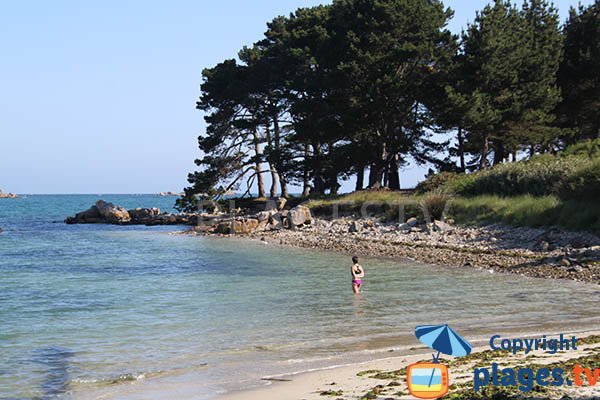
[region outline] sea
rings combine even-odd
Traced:
[[[0,399],[130,399],[173,398],[210,399],[227,392],[268,384],[270,380],[284,375],[417,352],[427,351],[413,335],[416,325],[448,324],[471,343],[485,345],[492,334],[509,337],[589,330],[597,327],[600,321],[597,309],[600,291],[597,285],[503,275],[470,269],[435,266],[410,260],[379,258],[360,259],[366,273],[362,295],[352,294],[350,273],[351,255],[285,247],[241,237],[205,237],[181,233],[189,227],[161,226],[66,225],[62,220],[102,199],[127,207],[156,207],[173,212],[174,197],[99,194],[95,195],[23,195],[17,199],[0,199],[0,339]]]

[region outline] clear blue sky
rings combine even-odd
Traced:
[[[24,1],[3,2],[0,17],[0,189],[21,193],[149,193],[168,190],[181,190],[186,184],[186,175],[195,168],[193,160],[199,156],[195,138],[205,129],[201,112],[195,110],[202,69],[234,56],[243,45],[249,45],[260,38],[267,22],[275,16],[289,13],[298,7],[318,4],[324,1],[261,0],[181,1],[95,1]],[[444,3],[457,12],[449,28],[458,33],[488,1],[448,1]],[[403,185],[409,186],[421,179],[426,169],[412,166],[402,172]],[[576,1],[562,0],[555,2],[564,18],[570,5],[577,5]]]

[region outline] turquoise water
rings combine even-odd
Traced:
[[[181,227],[67,225],[61,222],[66,216],[85,209],[99,198],[129,207],[156,206],[168,211],[175,199],[148,195],[27,196],[20,199],[0,199],[0,299],[0,398],[94,398],[91,394],[101,392],[105,398],[123,398],[123,387],[143,388],[153,382],[194,382],[193,396],[202,400],[224,391],[260,384],[260,377],[382,357],[420,345],[411,332],[417,324],[447,323],[473,341],[493,333],[532,332],[554,332],[597,327],[600,320],[596,307],[600,294],[597,286],[496,275],[484,272],[436,267],[405,261],[363,259],[367,275],[363,294],[358,298],[351,293],[348,257],[311,250],[290,249],[237,238],[208,238],[175,234]]]

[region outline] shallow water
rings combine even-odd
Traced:
[[[179,227],[122,227],[99,225],[64,225],[63,218],[86,208],[100,196],[75,196],[30,196],[20,199],[0,199],[0,291],[0,398],[56,398],[85,397],[85,393],[101,388],[105,393],[118,392],[121,383],[136,381],[146,385],[155,380],[181,376],[193,381],[200,398],[258,383],[259,377],[387,356],[389,350],[404,351],[420,345],[412,333],[415,325],[448,323],[469,340],[476,340],[494,333],[550,332],[597,327],[600,319],[595,308],[600,296],[598,286],[500,275],[477,271],[436,267],[405,261],[362,259],[367,275],[363,294],[357,298],[351,293],[348,257],[316,251],[284,248],[242,239],[207,238],[170,234]],[[153,196],[115,195],[100,197],[128,207],[155,206],[168,210],[175,199]]]

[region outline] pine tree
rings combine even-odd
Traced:
[[[559,127],[571,129],[572,135],[566,137],[566,142],[571,143],[586,139],[600,137],[600,1],[596,0],[593,4],[586,7],[580,5],[577,9],[571,8],[569,17],[564,28],[564,57],[559,69],[558,78],[562,93],[563,100],[557,108],[558,122]]]

